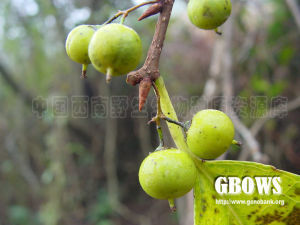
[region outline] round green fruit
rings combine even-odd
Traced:
[[[149,195],[154,198],[159,199],[172,199],[177,198],[182,196],[188,192],[192,189],[196,181],[197,171],[194,163],[187,153],[177,149],[169,149],[165,150],[155,151],[145,158],[140,167],[139,172],[139,181],[144,191]]]
[[[91,62],[88,55],[88,47],[91,39],[96,30],[96,26],[88,25],[81,25],[76,27],[68,34],[65,45],[68,56],[74,61],[78,63],[86,65],[91,63]]]
[[[187,132],[187,143],[189,148],[194,154],[203,159],[214,159],[218,157],[224,153],[229,147],[232,143],[234,136],[234,126],[230,118],[224,113],[220,111],[211,109],[210,109],[200,111],[193,117],[191,125]]]
[[[188,8],[187,8],[190,21],[196,26],[202,29],[204,29],[209,30],[218,28],[221,25],[227,20],[230,15],[231,11],[231,4],[230,0],[190,0],[188,4]]]
[[[142,46],[140,38],[138,34],[132,29],[124,25],[120,24],[109,24],[105,25],[98,30],[92,38],[89,47],[89,56],[94,67],[99,71],[107,75],[107,81],[111,80],[111,76],[123,75],[131,71],[137,67],[140,61],[142,54]]]

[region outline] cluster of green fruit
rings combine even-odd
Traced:
[[[83,77],[85,76],[87,65],[91,63],[97,70],[107,75],[106,81],[110,81],[111,77],[126,74],[136,68],[140,61],[142,53],[142,45],[139,35],[132,29],[122,24],[114,24],[94,25],[81,25],[73,29],[69,34],[66,41],[66,50],[69,57],[76,62],[82,64]],[[140,167],[139,174],[139,180],[142,187],[146,193],[155,198],[160,199],[169,199],[170,206],[174,206],[174,199],[184,195],[194,187],[197,176],[197,170],[193,160],[188,153],[178,149],[171,148],[163,150],[156,151],[145,158]],[[193,118],[191,125],[186,134],[186,140],[190,153],[202,159],[215,159],[225,152],[232,143],[234,135],[234,127],[229,117],[221,111],[215,110],[204,110],[197,113]],[[209,30],[214,29],[218,32],[217,28],[225,22],[231,13],[231,4],[230,0],[190,0],[188,4],[188,14],[189,18],[193,24],[200,28]]]
[[[68,56],[75,62],[82,64],[83,77],[85,76],[87,65],[91,63],[99,71],[107,75],[107,81],[109,81],[112,76],[116,76],[128,73],[129,72],[136,68],[140,61],[142,54],[142,44],[139,35],[132,29],[124,25],[113,23],[114,24],[100,25],[81,25],[74,28],[69,34],[66,40],[66,44],[65,45]]]
[[[174,199],[182,196],[188,192],[194,187],[197,175],[197,170],[192,158],[190,157],[188,153],[178,149],[167,149],[163,150],[155,151],[145,158],[140,167],[139,174],[139,180],[143,190],[153,198],[162,199],[167,199],[172,202]],[[224,113],[217,110],[208,109],[200,111],[193,117],[190,128],[188,129],[186,137],[188,146],[191,152],[202,159],[215,159],[224,153],[229,147],[232,144],[234,136],[234,127],[230,118]]]
[[[65,46],[68,56],[75,62],[82,64],[82,74],[85,78],[88,64],[92,63],[93,66],[99,71],[107,75],[107,81],[109,82],[112,76],[116,76],[126,74],[136,68],[140,61],[142,53],[142,44],[139,36],[133,29],[121,24],[107,24],[105,25],[81,25],[74,28],[67,37]],[[217,28],[225,22],[231,13],[231,4],[230,0],[190,0],[188,4],[188,16],[192,23],[198,27],[204,29],[215,29],[217,32]]]

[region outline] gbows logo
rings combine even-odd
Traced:
[[[281,177],[244,177],[242,180],[238,177],[218,177],[215,181],[215,190],[220,194],[239,194],[242,192],[246,194],[251,194],[254,192],[255,188],[257,188],[257,192],[261,195],[277,194],[281,194],[282,190],[280,185],[281,181]]]

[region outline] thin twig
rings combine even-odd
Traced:
[[[128,15],[131,12],[141,7],[149,4],[153,4],[158,2],[158,0],[152,0],[154,1],[150,1],[144,2],[142,3],[132,7],[126,10],[120,11],[114,15],[114,16],[107,20],[104,24],[108,24],[112,22],[120,16],[123,15],[124,20]]]

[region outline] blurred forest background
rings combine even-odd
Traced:
[[[107,0],[0,0],[0,160],[0,225],[126,225],[193,224],[189,220],[192,214],[191,194],[178,202],[179,213],[171,215],[166,201],[153,200],[143,192],[138,183],[138,170],[142,159],[159,145],[154,125],[146,125],[155,111],[155,100],[152,93],[143,112],[138,112],[137,102],[138,88],[125,84],[126,76],[116,77],[108,86],[105,82],[105,77],[90,66],[87,80],[80,79],[80,66],[69,59],[66,54],[64,44],[68,32],[77,24],[101,24],[120,9],[126,9],[141,1]],[[224,109],[232,117],[237,130],[236,139],[244,143],[240,150],[232,148],[221,158],[264,162],[299,175],[300,167],[300,72],[300,0],[233,0],[233,15],[221,28],[223,35],[219,36],[212,31],[199,30],[188,21],[186,10],[186,1],[176,0],[161,59],[161,72],[181,120],[191,119],[193,113],[202,108]],[[125,22],[139,33],[143,42],[144,60],[153,35],[157,16],[137,23],[138,18],[147,6],[129,15]],[[168,145],[173,146],[172,140],[168,137]]]

